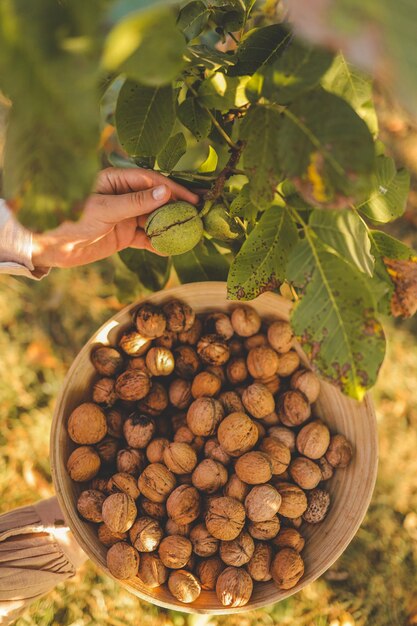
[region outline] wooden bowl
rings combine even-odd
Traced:
[[[147,589],[139,580],[119,581],[121,585],[142,599],[166,608],[193,613],[209,613],[214,614],[243,612],[277,602],[297,592],[325,572],[343,552],[358,530],[368,507],[375,483],[377,470],[377,434],[374,410],[369,396],[360,404],[344,396],[335,387],[323,382],[319,398],[314,407],[316,415],[324,419],[333,431],[343,434],[352,442],[355,452],[351,464],[345,469],[338,469],[328,484],[332,500],[330,511],[323,523],[303,529],[306,543],[303,555],[306,573],[297,586],[287,591],[279,591],[273,582],[256,583],[251,599],[245,607],[227,609],[220,604],[214,592],[203,591],[197,601],[192,606],[180,603],[169,592],[166,585],[156,589]],[[124,328],[131,324],[131,312],[140,304],[136,302],[115,315],[92,336],[75,359],[66,377],[55,410],[51,436],[51,459],[53,480],[63,513],[78,542],[93,561],[110,575],[106,565],[106,548],[98,541],[94,525],[81,520],[75,507],[82,486],[71,481],[66,470],[66,461],[75,446],[66,433],[66,422],[72,410],[79,404],[91,398],[91,383],[96,375],[90,360],[91,345],[98,343],[115,343]],[[145,300],[158,304],[176,298],[183,300],[200,313],[212,310],[230,311],[237,304],[226,300],[226,285],[220,281],[185,285],[151,295]],[[263,318],[288,320],[291,304],[283,298],[271,293],[265,293],[250,303]]]

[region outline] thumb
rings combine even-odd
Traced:
[[[89,208],[89,212],[94,212],[96,217],[102,221],[108,223],[116,223],[122,220],[148,214],[168,202],[171,197],[171,191],[168,186],[163,184],[152,188],[121,195],[94,194],[89,201],[95,205]]]

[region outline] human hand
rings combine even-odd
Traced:
[[[81,218],[76,222],[65,222],[55,229],[41,234],[33,234],[33,243],[32,262],[35,267],[58,267],[65,268],[87,264],[104,258],[127,247],[155,251],[143,229],[148,214],[171,200],[183,200],[195,205],[200,197],[155,171],[138,168],[107,168],[98,175],[95,192],[87,199]]]

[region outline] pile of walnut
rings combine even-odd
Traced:
[[[331,478],[334,468],[347,466],[352,456],[352,447],[343,435],[333,435],[320,419],[312,418],[311,405],[319,395],[319,381],[313,372],[300,367],[300,358],[292,348],[293,336],[288,322],[262,322],[255,309],[238,305],[230,314],[212,313],[197,317],[187,304],[171,300],[161,308],[146,303],[134,313],[135,327],[123,334],[118,347],[96,346],[91,358],[100,377],[93,386],[92,401],[79,405],[68,418],[68,434],[79,445],[69,457],[67,468],[72,480],[87,483],[77,502],[78,511],[83,518],[98,525],[98,538],[108,549],[107,562],[110,572],[119,579],[137,577],[150,589],[167,583],[171,594],[184,603],[194,602],[203,590],[216,590],[219,601],[226,607],[244,606],[250,599],[254,582],[273,580],[280,590],[293,588],[305,572],[301,553],[305,542],[298,529],[304,523],[315,524],[324,520],[331,498],[321,483]]]

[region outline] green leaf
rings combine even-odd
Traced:
[[[260,209],[267,207],[273,200],[275,189],[281,174],[280,169],[278,136],[282,121],[279,112],[268,106],[252,106],[242,121],[240,132],[240,138],[246,142],[243,154],[245,172],[249,175],[250,199]]]
[[[218,163],[218,156],[214,148],[209,144],[209,153],[207,159],[198,167],[198,172],[203,173],[211,173],[215,171],[217,167]]]
[[[213,76],[203,81],[199,88],[198,92],[200,101],[208,108],[226,112],[232,108],[239,108],[247,104],[248,100],[245,93],[246,84],[248,83],[249,77],[229,77],[221,72],[216,72]]]
[[[102,63],[107,70],[121,72],[141,83],[152,86],[159,86],[171,82],[181,70],[183,65],[183,54],[185,50],[185,39],[177,27],[174,13],[168,8],[163,9],[159,8],[151,11],[140,11],[129,15],[115,26],[108,36],[104,51]]]
[[[341,255],[344,259],[356,266],[359,270],[370,276],[373,274],[374,263],[374,259],[371,253],[371,244],[366,226],[363,222],[353,210],[349,209],[334,211],[324,211],[319,209],[311,212],[309,224],[321,241],[328,245]]]
[[[248,184],[245,184],[242,188],[238,195],[234,198],[230,206],[230,212],[231,216],[236,217],[240,217],[250,222],[255,223],[258,212],[258,209],[252,202],[250,198],[250,189]]]
[[[168,257],[162,257],[146,250],[140,250],[128,248],[119,252],[119,256],[129,270],[136,274],[143,286],[150,291],[157,291],[163,288],[166,284],[170,275],[171,261]]]
[[[164,146],[170,135],[175,121],[174,94],[171,86],[161,87],[150,87],[128,80],[123,86],[120,91],[115,115],[117,131],[120,143],[127,153],[133,157],[156,156]]]
[[[324,377],[336,385],[346,394],[361,401],[367,389],[374,384],[385,353],[385,341],[382,327],[375,314],[373,298],[369,290],[367,277],[358,271],[340,257],[326,251],[316,238],[308,238],[297,245],[290,259],[288,267],[288,279],[301,288],[303,295],[294,307],[291,317],[292,326],[308,357]]]
[[[167,172],[171,172],[180,159],[185,154],[187,146],[183,132],[178,132],[169,138],[163,149],[159,153],[157,159],[158,165],[160,169]]]
[[[370,187],[375,160],[375,150],[372,137],[366,124],[344,100],[321,89],[317,89],[299,98],[284,111],[285,115],[278,138],[280,162],[286,173],[293,181],[300,192],[310,203],[336,208],[343,208],[358,196],[362,196]]]
[[[234,56],[230,55],[212,48],[205,44],[188,46],[185,56],[189,63],[193,65],[201,65],[209,70],[232,66],[234,62]]]
[[[173,257],[173,263],[179,279],[182,283],[198,282],[203,281],[222,281],[226,280],[229,269],[229,263],[224,255],[220,253],[216,247],[207,239],[202,239],[191,251],[184,254]]]
[[[376,230],[370,230],[372,240],[380,256],[398,260],[411,260],[417,258],[417,252],[400,241],[384,232]]]
[[[282,54],[291,39],[291,35],[285,28],[280,25],[275,24],[251,30],[242,38],[236,53],[236,62],[234,66],[229,69],[229,76],[248,75],[253,75],[259,68],[263,68],[272,63]]]
[[[286,277],[286,269],[289,256],[297,242],[298,238],[296,226],[285,209],[277,206],[273,206],[264,213],[235,258],[231,266],[228,279],[228,297],[232,299],[245,300],[251,300],[265,291],[277,289]]]
[[[210,0],[210,7],[213,11],[212,18],[214,22],[226,31],[230,31],[232,32],[240,30],[244,26],[246,15],[246,8],[244,0]]]
[[[394,159],[382,155],[377,158],[376,171],[376,184],[369,199],[364,203],[357,207],[361,212],[371,220],[378,223],[384,223],[392,221],[401,216],[405,210],[410,184],[410,176],[408,171],[404,169],[396,170]]]
[[[206,138],[210,132],[212,123],[207,111],[203,109],[194,97],[187,97],[178,107],[178,117],[184,126],[199,140]]]
[[[178,28],[180,28],[188,40],[189,41],[195,38],[202,32],[208,21],[210,13],[206,5],[200,0],[194,0],[182,8],[178,16],[177,23]]]

